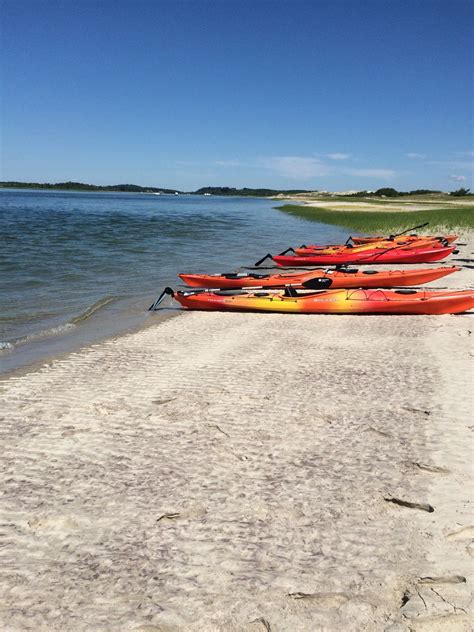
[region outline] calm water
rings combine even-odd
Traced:
[[[176,272],[185,271],[212,272],[230,271],[241,265],[251,265],[267,252],[278,252],[291,245],[307,242],[333,242],[345,239],[347,230],[306,221],[275,210],[276,201],[254,199],[192,196],[161,196],[142,194],[85,193],[0,190],[0,231],[2,242],[0,253],[1,290],[0,335],[0,360],[3,370],[9,370],[46,356],[160,317],[145,310],[165,285],[177,286]]]

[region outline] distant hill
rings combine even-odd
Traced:
[[[122,184],[102,186],[81,183],[77,182],[45,183],[30,183],[11,181],[6,182],[0,182],[0,188],[7,188],[36,189],[63,190],[89,191],[120,192],[164,193],[175,193],[176,189],[169,189],[153,187],[146,187],[130,184]]]
[[[194,192],[196,194],[205,194],[225,196],[236,196],[243,197],[241,196],[263,197],[279,195],[292,195],[300,193],[310,193],[306,190],[278,190],[263,188],[258,188],[256,189],[244,187],[239,189],[230,187],[203,187]]]
[[[0,188],[38,189],[53,190],[67,190],[82,191],[115,192],[150,193],[167,193],[172,194],[185,192],[177,190],[158,187],[144,187],[132,184],[122,184],[102,186],[75,182],[45,183],[35,183],[11,181],[0,182]],[[292,195],[300,193],[309,193],[309,191],[303,190],[276,190],[264,188],[253,189],[245,187],[240,189],[229,187],[205,187],[188,193],[202,195],[237,196],[266,197],[278,195]]]

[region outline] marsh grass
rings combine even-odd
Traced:
[[[402,231],[429,221],[429,225],[422,231],[431,233],[437,230],[474,230],[474,204],[472,207],[426,210],[413,211],[353,210],[334,210],[298,205],[285,205],[277,209],[290,214],[311,221],[340,226],[362,233],[391,233]]]

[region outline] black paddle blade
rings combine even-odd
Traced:
[[[255,267],[257,267],[261,265],[267,258],[272,259],[273,259],[272,255],[269,253],[268,253],[261,259],[255,263]]]
[[[302,283],[302,287],[309,289],[321,290],[328,289],[333,283],[332,279],[324,277],[310,279]]]
[[[171,296],[172,298],[174,295],[174,291],[171,287],[166,287],[161,294],[155,301],[148,309],[148,311],[155,311],[158,306],[164,299],[167,295]]]
[[[278,254],[278,256],[282,256],[288,253],[289,252],[295,252],[293,248],[291,247],[288,248],[282,252]],[[258,265],[257,263],[256,265]]]
[[[389,239],[391,238],[392,239],[399,236],[403,235],[411,231],[416,230],[420,228],[423,228],[429,225],[429,222],[427,222],[422,224],[406,230],[394,235],[391,235]]]

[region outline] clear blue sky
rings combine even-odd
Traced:
[[[268,0],[208,1],[2,0],[2,156],[0,179],[47,182],[74,180],[101,184],[132,183],[190,190],[206,185],[343,190],[392,186],[399,189],[428,188],[447,190],[472,185],[473,163],[472,43],[473,3],[467,0],[288,1]]]

